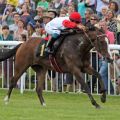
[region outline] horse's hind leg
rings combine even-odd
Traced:
[[[37,80],[37,82],[36,91],[41,104],[41,105],[46,106],[42,93],[43,88],[45,79],[46,72],[47,70],[37,66],[36,67],[32,67],[36,72],[38,82]]]
[[[106,102],[106,92],[104,84],[100,74],[90,66],[85,68],[84,67],[84,71],[89,74],[91,75],[95,75],[97,77],[100,84],[100,90],[101,88],[100,92],[102,93],[101,99],[101,102],[104,102],[102,103]]]
[[[19,78],[14,77],[13,76],[11,80],[10,80],[8,92],[4,99],[5,103],[7,104],[8,103],[13,89],[16,85],[17,81]]]
[[[15,73],[14,76],[10,81],[8,92],[5,98],[4,99],[5,103],[7,104],[10,98],[13,88],[15,88],[18,80],[23,73],[27,68],[28,67],[23,66],[25,67],[21,66],[23,67],[19,66],[15,66],[15,70],[14,68]]]
[[[80,72],[79,68],[75,68],[74,66],[73,71],[73,72],[76,78],[81,85],[85,90],[85,91],[88,95],[91,101],[92,105],[93,105],[97,108],[100,108],[99,104],[96,103],[98,102],[96,102],[91,94],[90,90],[88,86],[85,82],[81,76],[83,76],[81,74],[81,70]]]

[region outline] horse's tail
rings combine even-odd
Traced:
[[[17,51],[21,44],[18,45],[12,49],[7,52],[4,52],[4,51],[0,53],[0,62],[5,60],[15,55]]]

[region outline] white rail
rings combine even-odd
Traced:
[[[5,46],[3,45],[10,46],[15,46],[21,43],[24,43],[21,41],[0,41],[0,46]]]
[[[0,41],[0,46],[6,45],[11,46],[15,46],[21,43],[23,43],[23,41]],[[120,50],[120,45],[112,44],[110,44],[109,47],[110,49],[115,50]]]
[[[120,50],[120,45],[112,44],[110,44],[109,47],[111,50]]]

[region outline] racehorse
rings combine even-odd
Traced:
[[[81,76],[82,73],[86,73],[91,75],[95,75],[98,79],[100,84],[101,93],[101,102],[106,102],[106,91],[102,80],[100,74],[91,67],[90,62],[90,49],[95,48],[97,52],[98,52],[110,62],[111,60],[110,56],[107,49],[108,49],[107,42],[106,44],[105,37],[106,37],[104,33],[96,27],[95,30],[85,32],[83,31],[77,32],[77,31],[73,34],[66,36],[62,44],[59,48],[55,56],[56,60],[61,68],[63,73],[64,73],[68,72],[73,74],[76,78],[76,79],[81,85],[84,89],[87,94],[88,95],[91,102],[96,108],[100,108],[100,106],[94,99],[87,84]],[[36,91],[41,104],[42,104],[44,107],[45,103],[42,93],[44,80],[45,80],[45,75],[48,69],[50,70],[54,70],[54,67],[51,65],[48,57],[36,57],[35,52],[36,49],[42,40],[40,37],[40,39],[36,38],[32,38],[27,41],[5,53],[1,53],[0,61],[2,61],[13,56],[15,56],[14,76],[10,81],[9,89],[7,95],[4,100],[7,102],[9,101],[11,93],[21,75],[31,66],[36,73],[38,82],[37,83]]]

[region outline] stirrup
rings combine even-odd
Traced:
[[[51,50],[48,46],[46,49],[45,47],[45,52],[49,54],[53,54],[54,52],[54,50]]]

